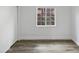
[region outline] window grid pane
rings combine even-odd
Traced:
[[[55,25],[55,19],[54,8],[38,8],[37,11],[38,11],[37,16],[37,25]]]

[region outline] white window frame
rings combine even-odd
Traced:
[[[47,24],[43,25],[37,25],[37,20],[38,14],[37,16],[38,10],[37,9],[39,8],[36,8],[36,27],[56,27],[56,8],[54,8],[55,20],[55,24],[53,25],[45,25]],[[44,7],[43,6],[43,8],[44,8]],[[45,17],[46,19],[46,16]],[[46,21],[45,20],[45,22],[46,22]]]

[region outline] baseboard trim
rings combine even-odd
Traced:
[[[78,46],[79,46],[79,41],[77,41],[73,40],[74,43]]]
[[[14,42],[8,47],[4,53],[6,53],[11,47],[17,40],[14,40],[16,41],[12,41]]]
[[[42,40],[43,38],[43,40],[47,39],[48,41],[48,39],[55,40],[53,39],[58,40],[62,40],[60,39],[64,40],[62,39],[69,40],[73,38],[69,35],[22,35],[24,36],[19,36],[18,39],[26,39],[31,40],[29,39],[34,40],[38,40],[38,39]]]
[[[73,40],[71,39],[17,39],[20,40]]]

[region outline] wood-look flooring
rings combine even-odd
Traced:
[[[79,46],[76,45],[73,41],[69,40],[19,40],[21,41],[17,41],[6,53],[79,53]]]

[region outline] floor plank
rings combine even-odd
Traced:
[[[6,53],[79,53],[79,48],[73,41],[69,40],[19,40],[21,41],[17,41]]]

